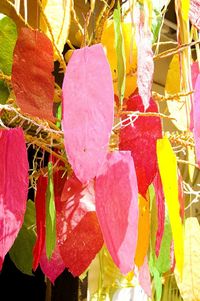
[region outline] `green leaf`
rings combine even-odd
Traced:
[[[7,100],[9,95],[9,91],[7,87],[4,83],[4,81],[0,80],[0,104],[5,104]]]
[[[32,263],[33,255],[32,255],[35,242],[36,238],[36,234],[34,230],[36,221],[34,220],[36,219],[35,212],[35,203],[30,200],[28,200],[27,205],[27,207],[25,215],[24,222],[20,231],[10,251],[9,252],[11,259],[15,265],[21,272],[29,275],[33,275],[32,272]]]
[[[55,248],[56,242],[56,215],[54,198],[54,194],[53,175],[53,166],[52,162],[48,162],[48,183],[46,195],[46,254],[48,259],[50,259],[52,255]]]
[[[4,17],[4,18],[0,20],[0,69],[4,74],[9,75],[11,74],[13,57],[13,52],[17,38],[17,31],[15,23],[8,17]]]
[[[124,42],[121,25],[121,19],[120,6],[118,3],[118,8],[114,10],[113,18],[114,22],[115,38],[115,45],[117,57],[117,64],[118,84],[118,94],[121,104],[124,97],[125,88],[126,72],[126,62],[125,51]]]
[[[151,30],[153,35],[153,39],[152,43],[155,43],[157,41],[160,28],[162,24],[162,16],[161,12],[157,11],[158,10],[153,10],[152,15],[152,23]]]

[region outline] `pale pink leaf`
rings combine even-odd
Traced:
[[[193,129],[195,145],[196,158],[198,166],[200,167],[200,72],[197,78],[195,86],[194,99],[194,108],[193,112],[194,122],[194,129]]]
[[[74,51],[67,68],[64,79],[63,88],[63,120],[62,124],[64,132],[64,137],[65,147],[69,161],[78,179],[84,183],[95,177],[99,168],[106,156],[109,140],[113,122],[114,108],[114,96],[112,80],[110,69],[102,46],[100,44],[79,49]]]
[[[195,86],[198,75],[200,71],[199,69],[199,65],[198,62],[193,62],[192,66],[191,67],[191,71],[192,83],[192,87],[194,91],[195,87]],[[193,113],[194,115],[193,110],[193,105],[194,107],[193,101],[192,101],[191,105],[190,120],[190,130],[193,131],[194,126]],[[191,100],[193,100],[192,97],[191,96]]]
[[[43,272],[49,279],[53,284],[57,277],[64,271],[65,267],[64,263],[62,259],[57,245],[54,251],[50,260],[49,261],[46,255],[46,249],[45,245],[44,245],[40,259],[40,266]]]
[[[152,294],[151,289],[151,281],[149,268],[148,264],[147,257],[145,257],[144,263],[140,269],[139,272],[139,281],[140,285],[143,289],[146,294],[147,294],[150,298]]]
[[[20,127],[15,129],[5,130],[0,130],[0,169],[1,173],[0,186],[0,270],[1,270],[4,258],[7,253],[13,244],[22,225],[26,208],[26,204],[28,191],[28,168],[29,170],[26,147],[23,131]]]
[[[145,110],[148,108],[151,94],[152,82],[153,78],[154,66],[153,58],[152,43],[152,38],[151,31],[150,29],[145,27],[143,22],[143,15],[141,11],[136,13],[140,15],[140,19],[138,15],[136,18],[137,28],[136,38],[137,46],[138,53],[137,51],[137,82],[139,95],[141,96]]]
[[[190,0],[190,5],[189,18],[192,24],[199,30],[200,30],[200,1],[198,0]]]
[[[138,190],[135,169],[133,159],[131,156],[131,152],[127,151],[114,152],[107,155],[107,158],[99,171],[96,181],[95,190],[97,216],[99,220],[105,243],[116,265],[120,268],[121,272],[125,274],[132,270],[133,266],[133,261],[135,254],[137,240],[138,224]]]

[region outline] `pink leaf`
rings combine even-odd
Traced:
[[[136,34],[137,47],[138,51],[137,52],[138,56],[137,61],[137,82],[139,94],[142,98],[143,103],[145,110],[149,107],[149,100],[150,100],[152,84],[154,68],[153,56],[152,45],[152,38],[150,29],[145,27],[142,21],[143,16],[141,14],[140,18],[140,22],[137,26],[137,36]]]
[[[190,6],[189,17],[192,24],[199,30],[200,30],[200,1],[198,0],[190,0]]]
[[[64,263],[60,255],[59,250],[57,245],[54,251],[50,260],[47,259],[46,253],[46,249],[45,245],[44,245],[40,259],[40,266],[43,272],[49,279],[53,284],[57,277],[64,271],[65,267]]]
[[[152,182],[156,174],[158,169],[157,165],[156,144],[157,139],[162,138],[162,131],[160,118],[151,116],[147,117],[140,116],[134,123],[133,126],[130,124],[120,129],[120,141],[119,146],[120,150],[130,150],[134,161],[137,177],[139,193],[145,197],[148,187]],[[133,95],[127,100],[126,107],[127,111],[137,111],[144,112],[144,108],[141,97],[138,95]],[[147,112],[158,112],[157,106],[151,97],[149,104],[149,109],[148,107]],[[124,118],[128,118],[125,115]]]
[[[164,231],[165,215],[165,200],[163,191],[162,184],[159,171],[157,171],[157,173],[154,179],[153,183],[155,191],[156,201],[157,208],[158,222],[158,226],[156,234],[156,241],[155,252],[157,257],[159,256],[160,248],[163,235]]]
[[[125,274],[132,270],[137,241],[138,223],[138,191],[134,163],[130,152],[114,152],[107,155],[107,159],[102,166],[97,177],[95,186],[96,206],[97,215],[100,223],[106,245],[116,265],[120,268],[121,272]]]
[[[95,213],[94,196],[94,190],[92,182],[87,186],[83,186],[81,182],[73,175],[72,177],[67,180],[63,189],[61,198],[56,198],[57,224],[57,232],[58,246],[60,250],[60,253],[65,265],[74,276],[78,276],[84,272],[101,248],[103,244],[103,240],[101,230]]]
[[[45,207],[46,201],[46,192],[48,180],[48,178],[43,176],[40,176],[37,182],[37,191],[35,200],[36,216],[37,236],[37,237],[33,252],[33,270],[35,271],[37,268],[39,263],[45,240],[45,229],[46,211]]]
[[[185,209],[184,197],[183,186],[183,180],[180,172],[178,169],[178,196],[180,207],[180,216],[182,220],[183,224],[184,223]]]
[[[200,73],[199,66],[198,62],[193,62],[192,67],[191,65],[191,69],[192,85],[194,91],[195,87],[195,86],[198,75]],[[193,131],[194,125],[193,115],[194,115],[193,109],[194,103],[193,105],[193,100],[191,104],[190,120],[190,130]]]
[[[200,72],[197,78],[195,86],[194,99],[194,108],[193,112],[194,122],[194,129],[193,129],[195,145],[196,158],[198,166],[200,167]]]
[[[53,62],[53,47],[50,40],[41,32],[26,28],[22,28],[19,34],[14,51],[14,57],[12,71],[12,84],[16,98],[16,102],[24,113],[25,113],[45,119],[54,121],[53,112],[54,83],[54,79],[52,73],[54,67]]]
[[[113,122],[114,98],[112,79],[108,63],[102,47],[100,44],[90,47],[86,47],[81,49],[75,50],[69,62],[65,76],[63,86],[63,96],[64,100],[63,113],[63,123],[65,147],[69,161],[77,177],[81,182],[85,183],[95,177],[100,166],[106,155]]]
[[[140,268],[139,273],[139,281],[140,285],[143,289],[146,294],[151,298],[152,293],[151,290],[151,281],[149,268],[147,258],[146,256],[145,259],[143,266]]]
[[[28,191],[28,171],[29,167],[28,163],[26,147],[24,136],[21,128],[15,128],[17,129],[4,130],[0,130],[0,169],[1,173],[0,188],[0,270],[1,270],[4,258],[14,242],[22,225],[26,208],[26,204]]]

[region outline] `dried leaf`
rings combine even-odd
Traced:
[[[35,215],[35,204],[30,199],[27,203],[27,205],[26,212],[24,218],[24,222],[16,239],[9,253],[11,259],[15,265],[21,272],[26,274],[29,275],[33,275],[32,272],[32,255],[34,244],[35,244],[36,236],[34,229],[36,216]]]
[[[45,215],[46,209],[45,210],[46,206],[45,207],[46,199],[46,192],[48,180],[47,177],[41,176],[40,176],[37,182],[37,190],[35,199],[36,215],[37,236],[37,239],[34,247],[33,254],[33,268],[34,272],[37,269],[40,259],[44,244],[45,240],[45,223],[46,213]]]
[[[137,62],[137,84],[140,97],[141,96],[145,110],[149,107],[149,103],[151,94],[152,83],[153,79],[154,66],[153,57],[152,44],[151,33],[150,29],[145,29],[144,25],[140,23],[137,29],[137,37],[136,35],[138,53]]]
[[[143,117],[141,116],[135,121],[133,127],[128,120],[129,125],[121,128],[120,133],[120,137],[119,150],[130,150],[133,158],[136,170],[139,193],[145,198],[148,187],[152,182],[155,176],[158,169],[157,165],[156,146],[156,140],[162,137],[162,133],[161,124],[160,118],[156,117],[148,116]],[[137,111],[144,112],[144,107],[140,96],[136,95],[137,96],[132,96],[127,100],[126,107],[127,111]],[[158,112],[157,106],[151,97],[149,107],[146,112]],[[128,118],[125,115],[124,118]]]
[[[195,86],[194,99],[193,115],[194,125],[193,133],[194,135],[195,146],[196,160],[199,167],[200,167],[200,72],[197,78]]]
[[[22,28],[19,34],[14,51],[14,58],[12,70],[12,85],[16,98],[16,102],[24,113],[39,117],[43,119],[54,121],[53,112],[54,82],[54,79],[52,74],[54,66],[53,65],[53,49],[50,40],[42,33],[36,30],[32,30],[27,28]]]
[[[49,261],[46,255],[46,251],[45,244],[40,258],[40,266],[42,271],[49,279],[53,284],[57,277],[64,271],[65,267],[64,263],[60,255],[59,250],[57,245],[53,252],[53,253],[50,260]]]
[[[66,181],[63,190],[61,198],[56,197],[57,240],[60,253],[65,265],[74,276],[79,276],[84,272],[101,248],[103,244],[103,240],[100,227],[95,213],[94,196],[94,190],[92,182],[88,186],[84,187],[80,181],[73,175],[73,176]]]
[[[0,20],[0,69],[4,74],[9,75],[11,74],[13,57],[13,52],[14,48],[17,38],[17,31],[16,26],[12,19],[8,17],[4,17],[4,18]]]
[[[133,38],[132,27],[132,23],[127,23],[121,22],[122,33],[123,35],[125,52],[126,62],[126,74],[127,72],[125,87],[125,97],[129,97],[135,90],[137,86],[137,80],[135,71],[137,66],[137,53],[136,44]],[[115,47],[115,40],[114,23],[112,19],[105,24],[104,29],[102,35],[101,42],[105,48],[107,57],[109,62],[113,80],[114,80],[114,91],[117,96],[118,94],[118,83],[117,78],[118,80],[117,59],[117,55]]]
[[[177,268],[180,274],[182,273],[184,256],[183,249],[183,227],[180,216],[180,208],[178,196],[178,184],[177,163],[176,158],[169,141],[166,137],[157,141],[157,150],[158,164],[164,192],[165,197],[169,213],[170,223],[171,223],[172,231],[174,242],[175,253],[176,263]]]
[[[23,222],[25,213],[28,190],[28,171],[29,167],[28,163],[25,140],[21,127],[16,129],[4,130],[0,130],[0,168],[1,172],[0,191],[0,270],[1,270],[4,258],[7,253],[13,244],[18,234]]]
[[[53,166],[52,162],[48,162],[48,183],[46,193],[46,232],[45,236],[46,240],[46,254],[48,259],[50,260],[56,245],[56,213],[54,199],[54,192],[53,173]]]
[[[126,61],[125,52],[123,35],[122,33],[121,20],[120,5],[118,5],[118,8],[114,10],[113,17],[114,22],[115,38],[115,45],[117,56],[117,64],[118,84],[118,94],[117,94],[121,102],[123,101],[125,89],[126,73]]]
[[[162,184],[159,171],[157,171],[157,173],[154,179],[153,183],[155,191],[156,201],[157,209],[157,213],[158,219],[157,217],[158,222],[156,236],[156,240],[155,251],[157,258],[159,255],[159,254],[161,243],[163,236],[164,231],[165,215],[165,202],[164,195],[163,191]]]
[[[96,209],[98,218],[100,223],[105,243],[115,263],[123,274],[125,274],[132,270],[137,241],[138,223],[138,198],[137,193],[138,191],[134,163],[130,152],[114,152],[107,155],[107,158],[100,168],[95,187]]]
[[[199,0],[190,0],[190,6],[189,15],[190,21],[199,31],[200,29],[200,4]]]
[[[74,51],[67,68],[65,75],[63,86],[63,96],[64,100],[63,109],[63,124],[65,147],[69,161],[77,177],[81,182],[85,183],[95,177],[101,164],[106,155],[113,122],[114,98],[112,84],[112,80],[109,67],[102,46],[100,44],[79,49]]]
[[[148,198],[146,199],[139,195],[139,212],[138,231],[138,235],[136,251],[135,256],[135,264],[139,267],[143,265],[144,264],[144,260],[147,253],[149,247],[150,229],[150,215],[149,200]]]
[[[197,218],[191,217],[186,219],[185,224],[185,231],[184,254],[184,263],[182,280],[179,273],[175,270],[176,281],[182,297],[184,301],[195,301],[200,299],[200,292],[199,288],[200,284],[199,266],[200,260],[200,227]]]
[[[167,75],[165,87],[165,93],[166,95],[171,94],[176,94],[180,92],[181,90],[181,83],[180,68],[179,55],[177,54],[175,55],[174,55],[170,63]],[[172,101],[167,101],[167,104],[171,117],[175,118],[172,121],[175,126],[180,130],[183,131],[187,130],[187,117],[186,119],[187,114],[187,110],[186,105],[184,102],[185,99],[183,97],[181,98],[182,102]]]
[[[42,7],[45,15],[51,27],[52,33],[56,44],[60,52],[61,53],[62,53],[68,36],[70,24],[71,1],[72,0],[44,0],[46,1],[42,1]],[[42,31],[46,33],[49,38],[51,39],[52,37],[48,29],[47,24],[42,16],[41,15],[41,20],[40,27]]]

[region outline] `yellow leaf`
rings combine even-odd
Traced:
[[[183,0],[181,1],[182,9],[182,15],[184,20],[187,21],[189,16],[190,1],[191,0]]]
[[[196,163],[196,159],[195,154],[194,147],[189,146],[188,145],[187,150],[188,161],[192,163],[192,164],[190,164],[188,165],[188,169],[189,173],[190,181],[193,182],[193,178],[195,170],[195,166],[193,165],[191,165]]]
[[[173,238],[174,240],[174,244],[176,263],[177,268],[180,274],[182,274],[184,256],[183,247],[184,242],[183,233],[183,227],[180,216],[179,211],[180,213],[180,207],[178,197],[178,183],[177,164],[176,157],[174,153],[170,144],[169,140],[165,137],[165,138],[157,140],[157,152],[158,164],[162,182],[163,188],[164,193],[168,209]]]
[[[147,199],[147,200],[140,195],[139,196],[138,200],[139,202],[139,213],[138,232],[138,238],[136,250],[135,259],[135,263],[139,268],[143,265],[145,257],[147,253],[149,245],[150,233],[150,216],[149,199]]]
[[[134,69],[136,72],[137,62],[137,56],[136,43],[134,42],[132,43],[132,23],[121,23],[124,42],[126,61],[126,73],[127,71],[125,90],[125,97],[129,97],[135,90],[137,86],[137,81],[136,74],[131,74]],[[117,58],[115,46],[115,42],[114,25],[111,19],[105,26],[102,36],[101,42],[105,48],[107,57],[109,62],[112,74],[112,77],[114,81],[114,91],[116,95],[118,94],[117,71]]]
[[[180,68],[179,55],[177,54],[175,55],[174,55],[171,61],[167,75],[165,89],[165,93],[166,95],[171,94],[176,94],[180,92],[181,90],[181,83]],[[181,97],[182,102],[172,101],[168,101],[167,103],[169,111],[172,117],[176,119],[177,120],[171,120],[178,129],[183,131],[187,130],[187,110],[185,102],[184,104],[185,98]]]
[[[71,0],[46,0],[42,1],[42,7],[45,15],[51,27],[53,36],[56,44],[60,52],[62,53],[65,44],[68,36],[70,23],[70,16]],[[40,26],[41,30],[47,34],[50,39],[51,39],[51,35],[48,29],[47,24],[43,16],[42,15],[40,21],[41,19]]]
[[[183,270],[182,281],[179,274],[175,269],[176,281],[182,297],[184,301],[196,301],[200,300],[200,272],[199,274],[200,268],[200,227],[197,218],[194,217],[186,218],[185,227],[184,253],[184,265]]]

